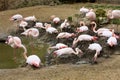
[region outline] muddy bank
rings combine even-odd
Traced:
[[[0,80],[81,80],[79,79],[84,80],[119,80],[120,74],[119,75],[120,71],[119,66],[120,66],[119,59],[120,61],[120,56],[118,55],[112,55],[111,58],[105,60],[104,57],[102,60],[101,58],[100,64],[96,65],[85,64],[79,65],[67,64],[63,64],[57,65],[46,67],[40,69],[34,70],[28,67],[24,68],[10,69],[4,69],[0,70]]]

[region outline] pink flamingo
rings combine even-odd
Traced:
[[[56,38],[58,39],[59,38],[69,38],[77,35],[74,34],[74,33],[62,32],[58,34]]]
[[[96,20],[96,15],[94,11],[93,10],[92,8],[87,14],[86,12],[86,18],[87,18],[92,21]]]
[[[27,49],[26,48],[22,43],[20,38],[16,36],[8,36],[8,37],[5,43],[9,45],[13,48],[23,48],[24,52],[23,53],[24,58],[26,59],[26,63],[29,63],[27,64],[32,65],[36,67],[39,67],[41,62],[40,58],[36,55],[31,55],[27,57],[26,53],[27,55]]]
[[[72,46],[75,47],[76,44],[80,41],[93,41],[99,38],[95,37],[97,36],[92,36],[87,34],[83,34],[81,35],[77,38],[74,39],[73,42]]]
[[[54,46],[48,48],[51,49],[58,49],[67,48],[68,46],[62,43],[58,43]]]
[[[20,38],[16,36],[10,36],[12,35],[8,36],[8,37],[5,43],[9,45],[13,48],[15,49],[16,48],[23,48],[25,53],[27,53],[26,48],[22,43]]]
[[[18,21],[23,20],[23,16],[20,14],[16,14],[14,15],[9,19],[12,21]]]
[[[26,30],[22,33],[21,34],[21,35],[30,36],[34,37],[35,38],[39,36],[39,30],[35,28],[30,28]]]
[[[52,15],[51,18],[52,21],[56,24],[58,24],[60,22],[60,18],[55,16],[56,15]]]
[[[96,52],[94,56],[94,62],[96,62],[97,58],[100,53],[100,52],[102,49],[101,45],[97,43],[93,43],[89,45],[88,49],[93,50],[97,51]]]
[[[82,7],[81,9],[80,7],[80,12],[85,14],[85,13],[89,12],[89,9],[84,7]]]
[[[88,30],[88,27],[86,26],[84,21],[80,21],[80,26],[81,27],[77,28],[76,32],[83,32]]]
[[[25,21],[36,21],[37,20],[35,16],[33,15],[34,16],[29,16],[24,18]]]
[[[108,20],[109,19],[120,19],[120,10],[109,10],[107,13]]]
[[[66,47],[68,48],[63,48],[55,51],[53,52],[54,56],[57,56],[58,57],[64,54],[73,54],[78,55],[79,53],[82,54],[83,52],[78,48],[75,49],[75,51],[70,47]]]
[[[100,29],[96,30],[97,25],[96,22],[95,23],[94,21],[90,23],[93,25],[94,25],[93,28],[93,32],[97,33],[99,35],[104,31],[111,31],[111,29],[105,28],[98,28]]]

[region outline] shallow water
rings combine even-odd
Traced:
[[[25,60],[22,54],[23,53],[23,49],[14,49],[8,45],[3,43],[0,43],[0,69],[5,69],[10,68],[8,69],[12,68],[16,68],[23,64],[24,62],[25,64]],[[48,46],[48,44],[42,43],[36,40],[33,41],[35,42],[32,41],[28,38],[24,38],[26,37],[20,39],[22,39],[22,42],[26,47],[28,51],[27,55],[29,56],[30,55],[34,54],[40,57],[40,58],[42,62],[43,64],[45,60],[45,56],[47,52],[47,50],[46,50]]]

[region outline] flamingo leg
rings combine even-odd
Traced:
[[[16,63],[17,63],[16,58],[17,60],[16,55],[16,50],[14,48],[13,53],[13,57],[14,55],[13,59],[15,62]]]

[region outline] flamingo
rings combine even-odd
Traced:
[[[96,36],[92,36],[87,34],[83,34],[79,36],[79,37],[74,39],[73,42],[73,46],[72,44],[73,48],[79,41],[93,41],[97,39],[97,37]]]
[[[34,16],[27,16],[29,17],[25,17],[24,20],[27,21],[36,21],[36,17]]]
[[[99,34],[99,36],[110,37],[112,37],[114,34],[114,37],[119,38],[119,36],[114,33],[114,29],[110,30],[112,31],[103,31],[103,32]]]
[[[25,53],[27,52],[26,49],[26,48],[22,43],[20,38],[16,36],[12,36],[10,34],[7,38],[6,42],[5,43],[9,45],[13,48],[15,49],[16,48],[23,48]]]
[[[54,46],[48,48],[51,49],[55,49],[53,48],[58,49],[67,48],[68,46],[62,43],[58,43]]]
[[[96,15],[94,11],[93,10],[92,8],[87,14],[86,12],[86,18],[87,18],[92,21],[95,20],[96,20]]]
[[[120,19],[120,15],[118,14],[120,14],[120,10],[109,10],[107,13],[108,20],[109,19]]]
[[[16,14],[14,15],[9,19],[12,21],[18,21],[23,19],[23,16],[20,14]]]
[[[30,28],[26,30],[22,33],[21,34],[21,35],[30,36],[34,37],[35,38],[39,36],[39,30],[35,28]]]
[[[96,52],[94,56],[94,62],[96,62],[97,58],[100,53],[100,52],[102,49],[101,45],[97,43],[92,43],[91,45],[90,43],[88,49],[93,50],[97,51]]]
[[[90,9],[83,7],[82,7],[81,9],[80,7],[80,12],[84,14],[85,14],[90,11],[88,10]]]
[[[82,27],[77,28],[76,32],[83,32],[88,30],[88,27],[86,26],[84,21],[80,21],[80,26]]]
[[[36,55],[31,55],[27,57],[26,53],[27,55],[27,49],[26,48],[22,43],[20,38],[16,36],[10,36],[12,35],[8,36],[8,37],[5,43],[9,45],[13,48],[23,48],[24,52],[23,51],[23,56],[26,60],[26,64],[27,63],[36,67],[39,67],[41,62],[40,58]]]
[[[108,38],[107,43],[107,44],[111,46],[111,47],[117,45],[117,41],[116,37],[112,36]]]
[[[37,22],[34,27],[38,28],[36,27],[41,28],[43,28],[44,30],[45,26],[44,28],[43,23],[39,22]]]
[[[60,26],[61,32],[63,28],[67,28],[70,24],[66,21],[68,20],[66,18],[63,23],[62,22]]]
[[[66,47],[68,48],[63,48],[55,51],[53,52],[54,56],[57,56],[58,57],[64,54],[72,54],[72,53],[76,55],[80,54],[78,53],[83,54],[83,52],[78,48],[75,49],[75,51],[70,47]]]
[[[36,55],[32,55],[28,56],[29,57],[25,56],[27,57],[26,62],[27,63],[30,65],[35,66],[37,68],[39,68],[41,63],[41,59]]]
[[[60,18],[55,16],[56,15],[52,15],[51,18],[52,21],[56,24],[58,24],[60,22]]]
[[[44,24],[45,26],[44,30],[45,29],[47,30],[45,31],[51,34],[54,33],[58,33],[58,30],[55,28],[51,26],[51,24],[44,23],[46,24]]]
[[[93,30],[93,31],[99,35],[104,31],[110,31],[112,29],[104,28],[100,28],[97,30],[95,30],[97,26],[96,21],[95,23],[94,21],[90,23],[93,25],[94,25]]]
[[[120,19],[120,10],[110,10],[107,12],[107,16],[109,20],[114,19]],[[117,26],[117,32],[118,30],[118,24]],[[113,22],[112,21],[112,23],[113,23]]]
[[[19,24],[20,27],[25,27],[22,29],[26,29],[25,28],[28,24],[26,21],[22,20]]]
[[[59,38],[69,38],[75,36],[75,34],[74,33],[62,32],[58,34],[56,38],[58,39]]]

